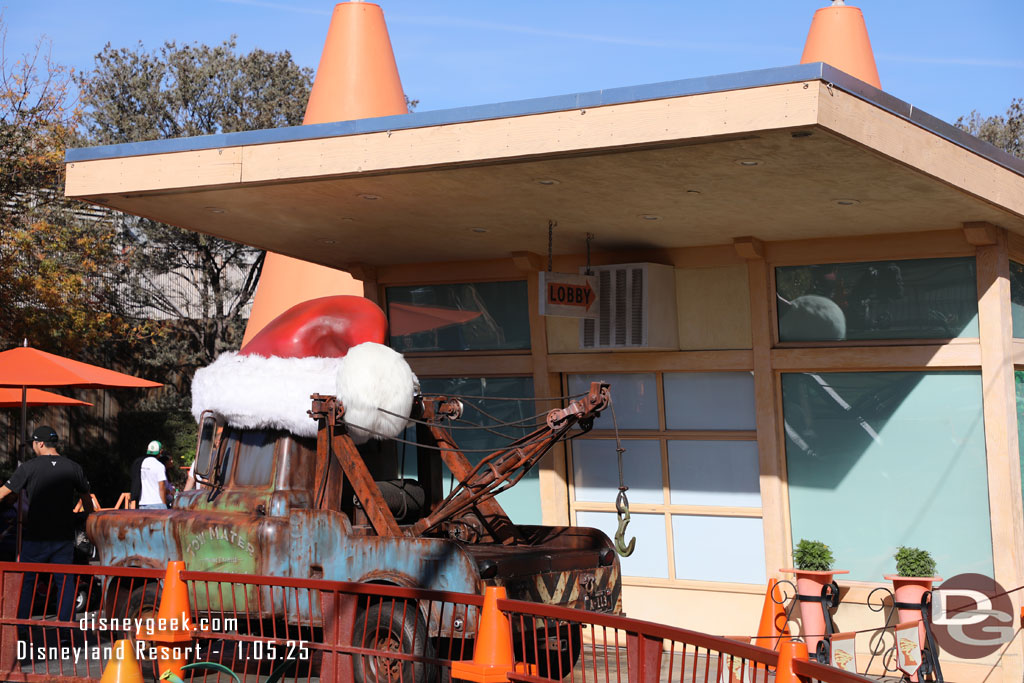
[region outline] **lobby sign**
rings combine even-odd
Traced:
[[[598,319],[598,276],[539,271],[540,315],[579,318]]]

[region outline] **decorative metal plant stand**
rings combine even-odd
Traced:
[[[839,588],[835,580],[823,585],[820,595],[812,595],[800,594],[795,584],[787,580],[779,580],[777,585],[781,586],[785,584],[791,587],[796,599],[791,601],[786,613],[787,622],[791,621],[791,613],[800,602],[818,603],[822,611],[825,631],[818,642],[814,652],[809,653],[810,657],[823,664],[830,664],[831,658],[831,639],[835,631],[835,625],[831,612],[839,606]],[[784,604],[791,596],[785,592],[778,601],[773,594],[771,599],[778,604]]]
[[[875,589],[869,594],[867,602],[870,609],[875,612],[882,612],[886,606],[884,597],[878,600],[877,604],[872,602],[873,596],[880,591],[890,597],[895,614],[895,610],[903,610],[916,611],[921,614],[921,621],[925,629],[926,642],[921,645],[922,664],[917,671],[918,681],[933,681],[937,683],[944,683],[939,657],[940,649],[934,637],[931,626],[931,605],[932,591],[928,590],[923,593],[920,603],[908,603],[896,601],[893,591],[885,587],[880,587]],[[887,672],[896,672],[900,671],[896,664],[898,655],[897,650],[898,644],[894,641],[893,647],[887,649],[883,656],[882,662]],[[884,628],[890,628],[888,619]]]

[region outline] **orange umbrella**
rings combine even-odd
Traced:
[[[161,386],[161,384],[70,359],[26,346],[0,352],[0,387],[17,387],[21,389],[21,429],[22,447],[27,446],[27,412],[29,387],[47,387],[64,386],[86,388],[149,388]]]
[[[433,330],[470,321],[482,315],[481,311],[469,311],[451,308],[424,306],[420,306],[412,304],[392,302],[388,304],[390,336],[401,336]]]
[[[155,388],[162,384],[74,360],[25,346],[11,349],[0,353],[0,386],[13,387],[73,386],[83,388],[107,388],[111,387],[138,388]]]
[[[54,393],[36,389],[27,389],[27,405],[31,407],[54,405],[71,406],[91,406],[91,403]],[[22,403],[22,389],[8,388],[0,388],[0,408],[20,407]]]

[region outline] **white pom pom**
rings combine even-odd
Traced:
[[[296,358],[266,357],[229,352],[223,354],[212,364],[196,371],[192,384],[192,412],[198,421],[203,410],[211,410],[225,419],[230,426],[248,429],[283,429],[301,437],[316,437],[318,423],[307,415],[311,405],[310,395],[314,393],[331,394],[334,388],[332,379],[341,363],[341,359],[316,357]]]
[[[353,441],[358,444],[364,443],[372,438],[392,438],[401,434],[408,423],[414,397],[418,391],[418,381],[402,355],[386,346],[370,342],[366,342],[352,347],[342,361],[337,374],[337,396],[345,408],[344,418]]]

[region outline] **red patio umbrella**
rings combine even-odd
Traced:
[[[50,387],[63,386],[85,388],[151,388],[161,386],[161,384],[74,360],[26,346],[0,352],[0,387],[15,387],[21,389],[21,438],[23,448],[27,441],[27,419],[28,393],[30,387]]]
[[[32,407],[57,405],[64,406],[91,406],[91,403],[54,393],[30,388],[27,392],[27,406]],[[0,408],[7,408],[20,407],[23,402],[21,389],[11,388],[0,388]]]

